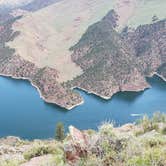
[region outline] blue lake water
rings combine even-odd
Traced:
[[[135,93],[129,92],[119,93],[113,96],[112,100],[106,101],[101,99],[93,95],[89,95],[82,91],[79,91],[85,100],[84,104],[70,111],[67,111],[55,105],[46,103],[40,98],[38,93],[36,89],[34,88],[26,81],[10,79],[11,78],[0,77],[0,137],[12,135],[17,136],[28,139],[33,139],[40,138],[42,139],[54,137],[56,123],[60,121],[64,123],[66,130],[69,125],[73,125],[80,129],[86,129],[90,128],[95,129],[104,121],[114,121],[118,125],[135,121],[138,117],[130,115],[133,114],[145,114],[152,115],[156,111],[166,112],[166,83],[156,76],[148,80],[152,87],[151,89],[148,89],[143,92]]]

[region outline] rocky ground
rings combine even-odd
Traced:
[[[100,125],[98,131],[89,130],[81,131],[72,126],[69,127],[69,132],[66,137],[63,141],[49,140],[37,140],[29,141],[14,137],[0,138],[0,166],[97,166],[95,165],[103,166],[107,166],[111,165],[116,166],[166,166],[166,118],[165,114],[155,113],[153,117],[150,120],[146,115],[136,124],[127,124],[123,126],[117,128],[113,127],[113,124],[107,123]]]

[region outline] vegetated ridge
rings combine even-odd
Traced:
[[[59,76],[58,70],[45,66],[47,67],[40,68],[31,62],[28,61],[15,54],[15,50],[5,45],[5,43],[11,41],[20,34],[17,32],[13,32],[12,25],[15,21],[21,18],[21,16],[15,18],[8,13],[3,13],[0,18],[0,75],[9,76],[20,79],[28,79],[39,91],[42,98],[47,102],[56,104],[67,109],[71,109],[79,104],[84,103],[82,97],[77,93],[72,90],[72,89],[77,87],[106,99],[111,99],[112,95],[120,91],[139,91],[149,87],[149,85],[146,81],[146,77],[150,77],[157,74],[165,80],[166,78],[166,32],[166,20],[155,21],[154,23],[146,25],[142,25],[135,29],[131,29],[127,27],[120,33],[116,31],[118,16],[112,9],[102,20],[90,26],[77,44],[71,47],[72,55],[72,61],[78,65],[83,71],[83,73],[72,80],[61,83],[57,81]]]
[[[84,73],[69,83],[71,86],[78,87],[86,91],[90,92],[107,99],[110,99],[114,93],[121,91],[138,91],[143,90],[149,86],[146,81],[146,77],[151,77],[156,73],[165,79],[166,50],[166,20],[158,21],[152,24],[146,25],[142,25],[135,29],[134,30],[127,27],[120,34],[115,30],[116,26],[116,21],[118,17],[114,11],[112,10],[99,22],[89,27],[87,31],[76,45],[70,49],[75,52],[72,55],[72,60],[83,69]]]

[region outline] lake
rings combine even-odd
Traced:
[[[147,113],[150,117],[155,111],[166,112],[166,83],[156,76],[148,80],[152,87],[151,89],[148,89],[143,92],[122,92],[114,95],[112,99],[107,101],[99,98],[94,95],[89,95],[83,91],[79,91],[85,100],[84,104],[70,111],[61,108],[55,105],[46,103],[40,98],[38,93],[36,89],[30,85],[29,81],[20,80],[16,80],[9,78],[4,77],[0,77],[0,137],[12,135],[27,139],[41,139],[50,138],[54,137],[56,123],[60,121],[64,123],[67,132],[68,125],[73,125],[80,129],[97,129],[97,126],[106,121],[113,121],[118,126],[127,123],[133,122],[137,119],[141,117],[136,114],[142,115]]]

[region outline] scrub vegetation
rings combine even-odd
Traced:
[[[127,124],[123,126],[119,127],[115,127],[110,123],[103,123],[100,127],[99,125],[98,131],[89,130],[85,131],[80,131],[74,127],[70,127],[69,130],[70,131],[66,136],[63,141],[53,140],[43,140],[25,141],[18,139],[13,140],[12,143],[7,139],[15,139],[13,138],[0,139],[1,144],[5,143],[3,147],[0,151],[0,166],[27,166],[31,165],[35,162],[43,166],[47,165],[48,166],[97,166],[95,165],[104,166],[145,166],[166,166],[166,115],[159,112],[156,112],[152,117],[144,116],[134,124]],[[63,124],[59,123],[57,126],[56,134],[57,136],[57,130],[63,129]],[[10,157],[5,159],[6,154],[10,155]],[[11,147],[16,151],[11,152]],[[3,150],[6,146],[6,150],[4,153]],[[20,157],[16,157],[18,152]]]

